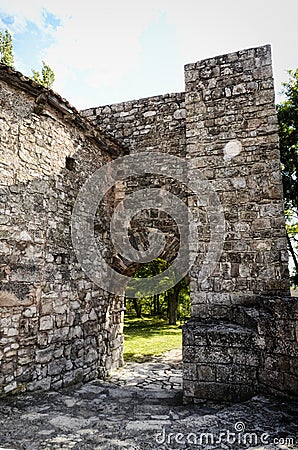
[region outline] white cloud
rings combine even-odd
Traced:
[[[32,0],[28,1],[16,0],[1,0],[0,11],[5,13],[6,15],[14,17],[14,21],[13,25],[9,26],[10,32],[22,32],[26,29],[28,20],[29,21],[36,24],[40,29],[44,29],[43,10],[44,6],[43,6],[45,2],[41,0]],[[2,20],[1,23],[1,27],[5,28],[6,26]]]
[[[67,83],[66,77],[73,71],[79,71],[86,74],[85,80],[91,87],[95,88],[103,85],[110,86],[137,67],[140,51],[139,37],[143,30],[157,13],[151,6],[144,7],[144,3],[137,1],[130,1],[120,2],[115,0],[107,2],[91,1],[87,2],[73,2],[70,10],[53,10],[56,14],[64,15],[63,26],[59,27],[55,34],[56,41],[46,52],[46,58],[52,64],[60,78],[59,83]]]
[[[135,0],[128,0],[124,2],[117,0],[104,1],[88,0],[81,2],[50,0],[3,0],[0,7],[0,11],[14,18],[14,24],[10,27],[11,32],[24,32],[29,26],[29,22],[33,23],[39,28],[41,32],[50,34],[54,42],[40,54],[40,59],[44,59],[54,70],[56,74],[55,89],[60,92],[68,94],[70,85],[77,82],[80,89],[84,84],[89,87],[95,89],[105,86],[107,89],[137,68],[141,51],[139,39],[143,31],[158,14],[158,1],[142,2]],[[60,18],[60,25],[55,29],[45,22],[45,10]],[[2,21],[1,28],[7,27]]]

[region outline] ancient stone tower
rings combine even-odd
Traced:
[[[283,211],[282,191],[270,47],[264,46],[217,57],[185,66],[185,93],[171,94],[88,109],[80,114],[63,99],[3,65],[0,70],[1,128],[1,222],[0,251],[1,255],[0,330],[0,387],[3,394],[27,390],[56,388],[73,382],[101,377],[122,364],[123,297],[106,291],[90,280],[77,259],[71,238],[71,217],[77,196],[86,179],[100,167],[127,154],[139,157],[143,152],[181,158],[189,163],[184,182],[171,179],[170,175],[150,176],[150,166],[145,178],[131,177],[116,185],[100,203],[95,217],[94,228],[98,241],[106,250],[106,262],[122,273],[132,273],[132,266],[112,249],[109,225],[115,206],[130,193],[145,187],[157,187],[171,192],[185,203],[199,232],[194,261],[188,275],[191,288],[192,317],[183,328],[184,399],[189,402],[202,398],[217,400],[241,400],[261,391],[286,396],[297,396],[297,300],[289,297],[288,260]],[[174,221],[151,204],[147,211],[140,213],[132,227],[136,241],[146,234],[146,228],[159,228],[165,235],[164,259],[173,262],[179,247],[179,235]],[[191,188],[199,170],[201,174],[199,200]],[[220,206],[220,216],[213,208],[213,198]],[[207,278],[200,275],[205,267],[209,273]],[[195,253],[191,242],[189,253]]]

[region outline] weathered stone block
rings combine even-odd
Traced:
[[[205,381],[209,382],[216,381],[216,367],[213,365],[205,365],[199,364],[201,365],[197,365],[197,381]]]
[[[39,331],[50,330],[53,328],[53,318],[50,316],[44,316],[40,318],[40,324],[39,328],[41,330]]]
[[[53,347],[47,347],[47,348],[40,350],[36,350],[36,361],[39,363],[44,364],[52,360],[53,356]]]
[[[250,367],[247,365],[242,366],[238,365],[228,364],[230,365],[216,365],[216,381],[221,383],[242,384],[246,386],[257,386],[257,367]]]
[[[255,394],[255,389],[252,387],[241,385],[226,383],[206,383],[203,382],[199,383],[194,383],[193,387],[189,385],[189,389],[185,388],[184,393],[184,403],[192,403],[196,399],[200,399],[215,400],[221,402],[234,402],[243,401],[251,397]]]
[[[197,374],[196,365],[195,363],[191,363],[185,362],[183,365],[183,379],[186,380],[193,380],[193,381],[197,380]]]
[[[37,380],[27,384],[27,390],[32,391],[41,390],[46,391],[50,389],[51,385],[51,377],[46,377],[41,380]]]
[[[65,369],[67,361],[65,358],[61,358],[57,360],[54,360],[48,364],[48,373],[50,376],[59,374]]]

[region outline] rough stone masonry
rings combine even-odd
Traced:
[[[191,319],[183,328],[183,377],[185,402],[191,402],[201,398],[239,401],[261,391],[291,397],[297,395],[298,380],[297,376],[298,302],[289,296],[288,260],[286,240],[270,46],[263,46],[213,58],[185,66],[185,93],[171,94],[88,109],[81,114],[54,92],[48,91],[9,68],[1,66],[0,75],[1,179],[0,264],[1,274],[0,359],[0,387],[3,395],[28,390],[57,388],[78,381],[103,377],[122,364],[122,347],[123,299],[102,290],[89,280],[75,258],[70,235],[70,219],[73,205],[80,188],[88,176],[104,164],[125,154],[157,151],[189,159],[194,171],[199,168],[220,199],[225,219],[223,252],[211,276],[201,284],[198,278],[210,240],[210,219],[204,207],[185,186],[166,177],[147,176],[142,180],[132,177],[115,188],[100,205],[95,219],[95,231],[98,241],[107,248],[107,262],[127,272],[129,268],[119,255],[114,254],[109,241],[109,222],[114,207],[123,196],[142,187],[158,186],[169,190],[186,202],[196,220],[200,234],[199,251],[189,275],[191,290]],[[146,227],[157,227],[166,234],[165,258],[171,263],[177,251],[177,229],[168,216],[157,209],[149,209],[138,216],[131,229],[146,238]],[[192,169],[185,177],[192,179]]]

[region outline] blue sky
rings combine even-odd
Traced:
[[[298,67],[297,49],[298,45],[298,0],[285,0],[281,3],[270,0],[208,0],[124,0],[85,0],[81,2],[54,0],[0,0],[0,29],[8,28],[13,36],[15,55],[15,67],[26,75],[31,75],[31,69],[40,69],[43,59],[54,69],[56,76],[54,89],[79,109],[172,92],[184,91],[184,79],[183,68],[185,64],[232,51],[270,43],[273,51],[273,62],[276,90],[280,91],[282,81],[287,80],[287,69]]]

